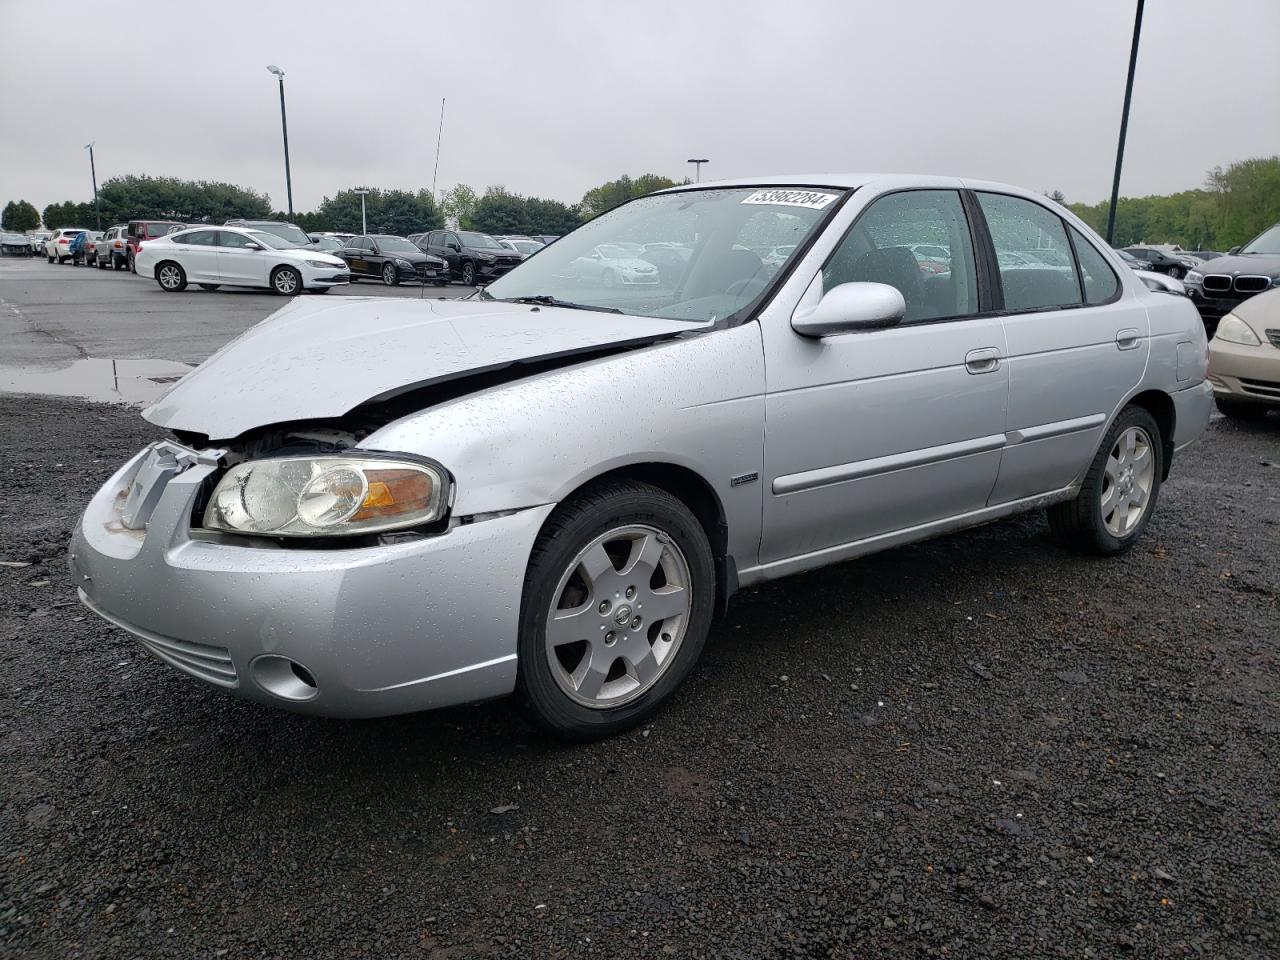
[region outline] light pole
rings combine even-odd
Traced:
[[[100,207],[96,179],[96,170],[93,149],[96,141],[84,145],[89,152],[91,163],[91,174],[93,182],[93,186],[95,205],[95,213],[96,225],[95,229],[101,230],[101,222]]]
[[[268,65],[267,70],[278,77],[279,85],[281,113],[286,175],[288,214],[291,220],[293,217],[291,182],[288,141],[284,86],[283,87],[285,72],[275,65]]]
[[[687,162],[695,165],[696,178],[696,182],[700,182],[700,169],[702,164],[709,162],[706,158],[699,159],[691,158]]]
[[[366,214],[365,197],[369,191],[366,189],[361,189],[353,191],[360,196],[361,200],[362,226],[362,235],[367,235],[367,225]]]
[[[1135,20],[1122,114],[1111,198],[1108,214],[1106,237],[1108,245],[1113,244],[1114,227],[1129,114],[1131,101],[1145,0],[1137,0]]]

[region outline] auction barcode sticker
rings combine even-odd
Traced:
[[[758,190],[742,200],[741,204],[761,204],[794,206],[812,209],[823,209],[836,198],[837,194],[818,191],[782,189],[773,189],[769,190]]]

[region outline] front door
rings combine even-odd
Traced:
[[[1058,490],[1070,484],[1091,460],[1114,413],[1143,377],[1150,345],[1150,324],[1145,308],[1133,293],[1126,293],[1116,271],[1092,241],[1047,206],[1023,197],[981,192],[976,195],[996,253],[1008,347],[1009,391],[1008,441],[991,503],[1002,503]]]
[[[267,253],[257,241],[239,232],[224,230],[219,232],[218,260],[223,282],[234,285],[255,286],[268,286],[267,268],[268,264]]]
[[[981,288],[969,220],[958,190],[908,190],[879,197],[863,210],[805,294],[797,310],[812,310],[824,292],[844,282],[867,281],[889,284],[902,291],[907,310],[901,323],[891,328],[813,339],[797,335],[786,320],[765,326],[767,369],[764,524],[760,561],[765,565],[841,549],[854,542],[983,509],[996,480],[1004,438],[1008,384],[1005,333],[999,317],[986,315],[988,293]],[[926,243],[944,251],[926,265],[910,247]]]

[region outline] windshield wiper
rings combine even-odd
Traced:
[[[519,297],[509,298],[506,302],[535,304],[572,309],[577,309],[616,314],[620,314],[624,312],[617,308],[597,306],[576,303],[559,299],[549,295],[532,295]]]

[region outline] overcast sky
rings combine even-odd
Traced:
[[[685,176],[689,156],[708,157],[703,179],[813,171],[932,172],[1000,180],[1093,203],[1109,193],[1133,17],[1133,0],[909,0],[769,0],[416,2],[184,2],[64,3],[0,0],[3,94],[0,100],[0,203],[22,197],[36,204],[92,198],[86,142],[95,139],[98,179],[134,173],[229,181],[267,193],[279,209],[285,202],[278,94],[268,63],[285,69],[295,210],[308,210],[338,190],[358,184],[411,189],[431,186],[441,97],[447,97],[439,187],[464,182],[575,202],[586,189],[625,173]],[[1280,152],[1280,2],[1274,0],[1152,0],[1147,4],[1122,189],[1125,196],[1199,187],[1212,166]]]

